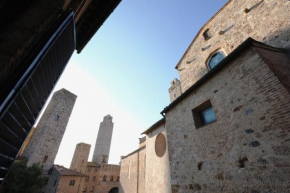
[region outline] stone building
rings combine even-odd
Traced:
[[[31,165],[34,163],[39,163],[43,164],[45,175],[53,165],[56,156],[61,142],[64,134],[72,111],[76,100],[77,96],[70,92],[64,89],[55,92],[52,97],[39,122],[27,144],[22,153],[21,156],[28,159],[27,165]]]
[[[168,155],[167,145],[166,138],[165,119],[161,119],[144,132],[141,134],[146,134],[146,137],[140,138],[139,149],[131,153],[126,156],[121,156],[121,163],[120,182],[119,189],[120,193],[134,193],[132,192],[145,193],[150,192],[167,193],[171,192],[170,183],[170,175]]]
[[[230,0],[201,28],[177,65],[180,81],[174,80],[169,90],[171,103],[160,113],[165,117],[159,121],[142,134],[146,134],[146,143],[145,190],[151,191],[155,188],[159,192],[185,193],[198,192],[212,193],[221,192],[277,192],[289,192],[290,186],[290,137],[289,133],[290,123],[290,57],[289,53],[290,45],[290,23],[288,19],[290,15],[290,1],[258,0]],[[125,187],[124,193],[132,193],[136,190],[130,187],[137,183],[128,180],[129,167],[128,156],[121,160],[121,169],[120,190]],[[160,174],[164,175],[164,181],[159,178]],[[138,167],[135,162],[130,168]],[[148,166],[153,172],[147,173]],[[175,91],[181,89],[180,95]]]
[[[81,143],[77,144],[71,164],[69,169],[82,173],[88,177],[82,179],[80,186],[80,189],[75,193],[117,193],[118,191],[120,175],[120,165],[108,164],[111,141],[113,131],[113,127],[114,123],[112,121],[114,117],[107,115],[100,124],[98,135],[93,156],[93,161],[89,163],[88,159],[90,151],[90,144]]]
[[[146,193],[145,184],[145,180],[146,174],[145,170],[146,164],[146,139],[142,138],[141,137],[139,145],[139,148],[133,152],[132,152],[126,156],[122,156],[121,159],[120,181],[119,188],[119,192],[122,193],[129,193],[133,192],[140,193]]]

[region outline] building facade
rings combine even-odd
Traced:
[[[290,57],[289,52],[290,46],[289,19],[290,1],[260,0],[247,0],[239,1],[231,0],[200,29],[176,67],[180,78],[180,82],[176,79],[172,82],[169,90],[171,103],[160,113],[165,117],[145,131],[146,137],[146,151],[145,188],[146,192],[164,192],[181,193],[202,192],[206,193],[229,192],[249,192],[253,193],[262,192],[289,192],[290,186],[290,139],[289,135],[290,121]],[[137,184],[129,179],[131,168],[138,167],[138,162],[131,166],[128,158],[134,158],[132,153],[121,160],[121,169],[120,190],[127,193],[135,192]]]
[[[146,137],[140,138],[139,149],[131,153],[126,156],[121,156],[121,166],[119,190],[120,193],[126,193],[143,192],[145,193],[150,192],[167,193],[171,193],[170,173],[169,164],[168,153],[165,124],[165,119],[161,119],[144,132],[141,134],[146,134]]]
[[[55,92],[52,97],[40,120],[31,137],[21,156],[25,157],[28,160],[27,164],[30,165],[34,163],[39,163],[43,164],[44,168],[43,169],[46,174],[53,165],[54,165],[54,161],[64,134],[71,114],[76,100],[77,96],[68,91],[64,89]]]

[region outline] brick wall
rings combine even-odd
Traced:
[[[144,147],[140,149],[129,155],[128,156],[121,159],[120,182],[119,187],[119,192],[122,193],[146,193],[145,186],[145,165],[146,147]]]
[[[196,192],[288,192],[290,188],[290,134],[290,96],[287,89],[265,61],[268,60],[259,56],[254,48],[250,48],[241,53],[238,57],[199,87],[186,98],[166,113],[166,124],[171,174],[172,174],[172,193],[182,192]],[[197,129],[194,122],[192,110],[208,100],[211,102],[217,119],[215,122],[201,127]],[[284,64],[288,58],[274,52],[269,53],[275,60]],[[278,1],[281,3],[286,1]]]

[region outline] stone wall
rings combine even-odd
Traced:
[[[254,39],[276,47],[290,48],[290,19],[286,19],[290,17],[290,1],[284,0],[230,0],[211,20],[202,27],[180,61],[177,66],[181,82],[182,92],[184,92],[198,80],[208,72],[207,61],[212,54],[218,50],[223,50],[227,56],[229,54],[250,36]],[[206,40],[204,39],[203,34],[209,28],[210,38]]]
[[[100,165],[103,163],[108,163],[109,156],[111,143],[112,136],[114,123],[112,122],[113,118],[112,116],[108,115],[104,117],[103,122],[100,123],[100,125],[97,138],[95,147],[92,161]]]
[[[170,173],[169,164],[168,152],[167,148],[167,144],[165,144],[165,153],[162,157],[158,157],[156,153],[156,141],[156,137],[161,133],[166,137],[167,134],[166,131],[164,123],[163,125],[159,126],[155,129],[149,133],[146,134],[146,168],[145,172],[146,180],[146,193],[156,192],[157,193],[171,193]]]
[[[106,164],[102,164],[99,170],[97,178],[98,178],[99,186],[98,184],[96,193],[108,193],[111,189],[115,187],[119,187],[119,183],[116,178],[120,178],[120,166],[118,165]],[[106,176],[106,181],[104,181],[104,176]],[[113,179],[111,182],[111,177],[113,177]]]
[[[52,172],[51,174],[47,176],[48,178],[47,184],[46,185],[43,189],[42,192],[45,193],[53,193],[57,192],[57,191],[59,184],[61,176],[59,172],[53,167],[51,168]]]
[[[22,155],[28,159],[28,165],[32,165],[34,163],[40,163],[44,165],[44,171],[46,172],[52,167],[60,145],[63,136],[76,100],[77,96],[68,91],[64,89],[61,89],[53,94],[52,98],[44,112],[30,140]]]
[[[125,157],[122,157],[121,161],[120,180],[119,189],[119,193],[146,193],[145,186],[145,164],[146,150],[146,146],[143,147],[133,152]]]
[[[70,169],[83,173],[85,173],[86,167],[87,167],[87,163],[90,151],[91,145],[83,143],[78,143],[80,144],[77,144],[73,157],[72,161],[71,162]]]
[[[61,176],[59,184],[57,188],[57,193],[76,193],[78,192],[80,188],[80,184],[81,180],[85,178],[86,177],[74,176]],[[71,180],[74,180],[75,182],[75,184],[74,185],[70,185]]]
[[[290,95],[277,76],[269,67],[274,64],[266,63],[256,52],[253,47],[244,51],[220,71],[210,78],[170,110],[166,114],[166,125],[171,173],[172,177],[172,193],[209,192],[288,192],[290,188],[290,137],[289,133],[290,123]],[[216,121],[196,129],[192,110],[209,100],[216,114]],[[269,13],[273,13],[276,8],[274,5],[279,6],[284,3],[286,9],[288,2],[283,1],[266,1],[251,12],[273,5]],[[267,50],[277,65],[289,61],[289,57],[281,57],[281,52]],[[233,5],[239,4],[239,9],[236,9],[237,13],[244,14],[242,7],[249,7],[249,1],[234,1]],[[282,7],[277,16],[285,14]],[[274,26],[280,24],[274,22]],[[235,18],[234,13],[231,18]],[[269,29],[273,27],[268,25]],[[229,13],[226,8],[225,12]]]

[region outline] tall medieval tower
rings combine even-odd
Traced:
[[[83,173],[85,173],[86,167],[87,167],[87,163],[90,151],[91,145],[84,143],[81,143],[77,144],[73,157],[72,161],[71,162],[70,169]]]
[[[113,117],[109,115],[108,115],[104,117],[103,122],[100,123],[100,125],[96,143],[95,147],[92,161],[98,164],[107,163],[108,163],[110,149],[112,136],[113,128],[114,123],[112,121]]]
[[[64,89],[61,89],[53,94],[52,98],[44,112],[30,140],[23,152],[22,156],[28,158],[28,165],[32,165],[34,163],[39,163],[43,164],[45,173],[52,167],[65,131],[72,111],[76,100],[77,96],[68,91]]]

